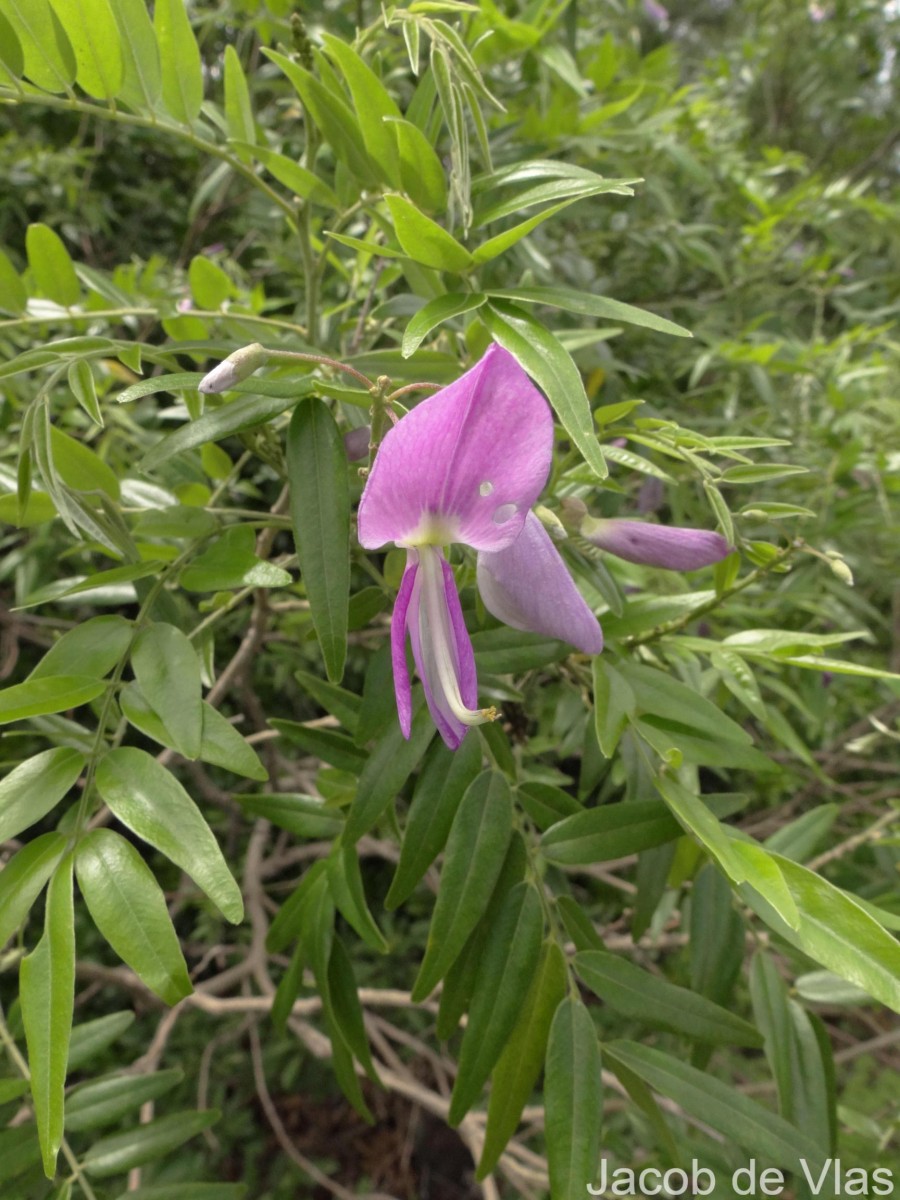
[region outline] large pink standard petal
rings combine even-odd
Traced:
[[[603,637],[600,625],[576,587],[550,537],[537,517],[529,512],[520,536],[509,546],[499,551],[478,553],[477,576],[479,590],[489,611],[506,624],[521,630],[542,633],[566,641],[587,653],[599,653],[603,647]]]
[[[389,542],[411,545],[462,542],[480,550],[499,550],[513,542],[520,533],[528,511],[541,492],[551,467],[554,423],[547,402],[510,353],[494,344],[474,367],[449,386],[420,403],[387,433],[377,454],[359,506],[358,525],[360,544],[374,550]]]

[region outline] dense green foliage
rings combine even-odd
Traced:
[[[0,0],[0,503],[0,722],[0,1183],[4,1200],[338,1196],[581,1198],[599,1169],[705,1166],[729,1193],[731,1173],[751,1161],[785,1172],[785,1196],[842,1195],[837,1183],[810,1184],[836,1154],[847,1171],[900,1173],[891,1014],[900,1012],[900,862],[895,833],[900,701],[898,308],[897,5],[865,0],[644,4],[631,0],[306,4],[301,14],[286,0]],[[367,469],[346,459],[343,436],[372,424],[373,445],[411,405],[476,362],[492,340],[511,351],[547,396],[558,422],[553,469],[541,505],[580,591],[601,619],[607,648],[594,659],[555,639],[510,629],[485,612],[469,550],[451,552],[484,700],[502,713],[447,750],[415,684],[411,738],[396,723],[388,639],[404,554],[361,550],[353,521]],[[578,500],[593,514],[720,530],[736,550],[713,568],[681,574],[602,555],[571,519]],[[244,377],[222,395],[197,390],[206,371],[255,343]]]

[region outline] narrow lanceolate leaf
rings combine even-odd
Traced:
[[[200,662],[190,640],[177,627],[164,623],[155,623],[139,634],[132,651],[132,666],[143,695],[164,725],[178,751],[189,759],[197,759],[201,752],[203,719],[201,694],[202,688]]]
[[[245,150],[265,166],[274,177],[297,196],[330,209],[338,209],[340,204],[333,190],[322,180],[311,171],[303,167],[287,156],[269,148],[245,142],[235,142],[236,148]]]
[[[601,951],[589,951],[576,955],[574,967],[579,976],[592,991],[614,1009],[634,1020],[645,1021],[652,1026],[661,1025],[700,1041],[729,1045],[761,1047],[763,1039],[754,1026],[722,1007],[688,989],[677,986],[617,956]]]
[[[397,795],[431,743],[435,730],[421,692],[414,700],[413,720],[409,739],[404,739],[395,716],[368,757],[359,778],[359,784],[348,817],[343,839],[346,845],[353,844],[372,828]]]
[[[539,895],[532,884],[523,883],[516,886],[507,896],[488,934],[487,943],[479,967],[460,1053],[458,1074],[453,1089],[448,1118],[451,1125],[458,1124],[477,1098],[513,1029],[521,1010],[522,996],[527,994],[538,964],[543,926],[543,913]]]
[[[68,373],[69,385],[78,403],[91,419],[98,425],[103,426],[104,422],[98,399],[94,377],[90,364],[85,359],[79,359],[71,364]]]
[[[42,819],[66,795],[77,779],[85,763],[85,756],[74,749],[58,747],[40,753],[20,764],[0,782],[0,842],[6,842]]]
[[[548,940],[544,945],[539,966],[521,1008],[516,1025],[493,1071],[484,1146],[478,1169],[478,1178],[482,1179],[493,1169],[518,1125],[522,1111],[532,1093],[543,1065],[553,1015],[565,995],[566,971],[564,956],[555,940]]]
[[[782,1118],[707,1072],[700,1071],[654,1048],[623,1040],[607,1043],[605,1052],[641,1078],[655,1091],[673,1100],[689,1115],[723,1134],[726,1139],[768,1163],[777,1163],[783,1170],[797,1170],[800,1157],[818,1175],[825,1161],[820,1148],[812,1140]]]
[[[31,1077],[31,1086],[45,1175],[51,1179],[55,1176],[56,1161],[63,1134],[64,1092],[69,1041],[74,1007],[75,955],[72,861],[69,856],[57,870],[49,887],[43,934],[35,950],[22,960],[20,971],[20,995]]]
[[[144,0],[116,0],[114,11],[119,30],[121,51],[123,60],[123,76],[120,97],[129,107],[140,113],[152,112],[157,106],[161,93],[161,69],[159,49],[147,8]]]
[[[405,253],[416,262],[435,269],[457,274],[467,271],[474,263],[473,256],[447,230],[421,212],[401,195],[389,194],[385,198],[400,245]]]
[[[586,865],[596,862],[618,858],[675,840],[681,833],[681,828],[664,803],[651,801],[636,801],[604,805],[568,816],[552,825],[542,836],[541,849],[546,859],[561,865]]]
[[[188,16],[188,12],[183,0],[156,0],[154,11],[154,28],[160,53],[162,98],[166,109],[175,120],[189,126],[199,114],[203,100],[203,77],[200,53]]]
[[[232,877],[214,835],[194,802],[173,775],[152,756],[137,748],[121,747],[109,752],[99,763],[96,774],[97,788],[108,807],[123,824],[183,869],[196,882],[232,923],[239,923],[244,915],[240,889]]]
[[[410,321],[403,335],[402,352],[404,358],[410,357],[429,333],[438,326],[454,317],[476,309],[484,304],[486,297],[480,293],[455,292],[439,296],[425,304]]]
[[[224,62],[224,105],[229,139],[241,143],[254,143],[256,139],[254,120],[248,83],[239,58],[234,46],[229,44],[225,49]],[[246,151],[238,151],[247,162],[250,156]]]
[[[56,832],[50,832],[34,839],[15,853],[6,863],[0,875],[0,949],[4,946],[15,931],[21,926],[35,901],[65,852],[67,843],[64,836]]]
[[[8,19],[20,43],[24,58],[24,74],[36,86],[50,93],[68,92],[76,74],[76,60],[67,37],[47,0],[0,0],[0,9]]]
[[[366,150],[385,181],[393,187],[401,186],[399,155],[393,131],[385,119],[400,119],[401,115],[396,103],[372,70],[350,45],[325,32],[323,39],[327,54],[336,62],[349,87]]]
[[[99,931],[122,960],[135,971],[147,987],[168,1004],[174,1004],[191,992],[192,988],[177,936],[169,916],[165,898],[153,875],[135,848],[112,830],[95,829],[82,840],[76,854],[76,872],[80,889],[92,918]]]
[[[105,691],[105,684],[95,678],[82,675],[62,675],[31,680],[0,691],[0,724],[67,710],[89,702]]]
[[[330,889],[337,909],[367,945],[378,953],[387,953],[388,945],[372,916],[366,900],[358,856],[355,845],[338,845],[326,861]]]
[[[603,479],[608,476],[608,469],[599,444],[582,378],[570,355],[556,338],[525,311],[503,300],[496,300],[480,310],[481,316],[493,338],[514,356],[544,392],[566,431],[598,478]]]
[[[509,787],[504,777],[497,772],[486,771],[470,785],[456,814],[447,843],[439,893],[436,901],[423,961],[412,992],[413,1001],[418,1002],[428,996],[452,964],[483,914],[503,865],[503,859],[512,831],[512,802]]]
[[[443,213],[447,205],[447,188],[446,175],[442,162],[423,132],[412,122],[402,119],[394,119],[389,124],[395,135],[399,158],[402,189],[420,209],[430,213]]]
[[[491,294],[518,302],[540,304],[619,323],[628,323],[671,335],[683,337],[692,337],[689,330],[656,314],[623,302],[563,287],[538,287],[507,290],[492,290]]]
[[[622,734],[627,726],[629,714],[633,713],[635,708],[635,696],[625,679],[601,656],[595,656],[592,663],[592,669],[595,712],[595,728],[601,752],[606,758],[612,758]]]
[[[144,1074],[115,1074],[91,1080],[75,1088],[67,1099],[65,1117],[65,1131],[81,1131],[119,1123],[123,1113],[164,1094],[183,1080],[183,1073],[178,1067]]]
[[[584,1195],[586,1186],[594,1181],[597,1167],[602,1106],[601,1091],[601,1062],[596,1030],[588,1011],[578,998],[568,997],[558,1006],[550,1031],[545,1070],[545,1131],[552,1200],[576,1200]]]
[[[481,769],[482,756],[480,743],[476,737],[466,737],[456,751],[451,751],[441,741],[435,741],[418,780],[408,814],[399,862],[385,902],[387,909],[394,909],[406,900],[444,846],[454,817],[465,792]]]
[[[0,249],[0,305],[4,311],[17,315],[24,313],[27,307],[28,299],[27,289],[17,271],[5,253]]]
[[[219,1119],[219,1113],[215,1110],[176,1112],[123,1133],[104,1138],[93,1144],[84,1156],[84,1167],[88,1174],[98,1179],[123,1173],[133,1168],[166,1156],[190,1139],[207,1129]]]
[[[350,504],[347,462],[341,434],[328,406],[316,397],[301,400],[293,413],[287,435],[286,457],[291,496],[291,514],[297,551],[302,577],[329,679],[338,683],[343,675],[346,654],[350,574],[349,529],[350,525]]]
[[[71,43],[77,63],[76,82],[90,95],[98,99],[110,101],[119,93],[123,77],[123,64],[118,27],[108,0],[51,0],[55,11]]]
[[[71,307],[78,303],[81,290],[70,255],[60,237],[48,225],[37,223],[29,226],[26,235],[26,253],[37,293],[65,307]]]

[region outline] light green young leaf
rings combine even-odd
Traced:
[[[401,120],[401,114],[395,102],[377,76],[360,56],[346,43],[326,32],[323,39],[326,52],[337,64],[349,87],[366,151],[386,182],[393,187],[401,187],[400,163],[395,137],[386,119]]]
[[[84,755],[73,749],[58,747],[39,753],[13,769],[0,783],[0,842],[5,842],[40,821],[66,794],[74,784],[83,769],[86,760]]]
[[[64,1093],[69,1043],[74,1008],[75,954],[72,859],[68,856],[56,871],[49,887],[43,935],[34,951],[22,960],[20,968],[20,995],[31,1077],[31,1087],[45,1176],[52,1180],[55,1175],[57,1157],[63,1134]]]
[[[118,747],[104,756],[97,767],[96,782],[99,793],[114,815],[139,837],[157,849],[187,873],[221,910],[226,919],[237,925],[243,918],[243,907],[240,889],[232,877],[213,833],[197,806],[174,776],[150,755],[138,748]]]
[[[122,960],[135,971],[145,985],[166,1003],[172,1005],[190,993],[192,988],[178,939],[169,915],[164,894],[137,850],[118,834],[106,829],[95,829],[83,838],[76,853],[76,870],[79,886],[90,914],[99,931]]]
[[[76,60],[71,45],[48,0],[0,0],[0,12],[6,16],[20,44],[24,60],[24,75],[39,88],[51,93],[70,92],[76,75]]]
[[[6,945],[12,935],[21,926],[38,896],[64,854],[67,847],[66,837],[56,832],[50,832],[39,836],[17,851],[6,863],[0,875],[0,948]]]
[[[293,581],[292,576],[282,568],[257,557],[255,551],[255,532],[249,525],[230,526],[181,573],[180,581],[185,590],[193,592],[211,592],[235,590],[246,587],[268,588],[289,586]]]
[[[385,198],[399,243],[405,253],[416,262],[428,267],[454,274],[460,274],[469,270],[474,264],[474,257],[452,235],[399,194],[388,194]]]
[[[74,708],[93,700],[105,690],[105,684],[93,677],[80,675],[65,675],[34,679],[0,690],[0,724],[6,723]]]
[[[439,891],[433,914],[423,961],[412,991],[414,1003],[428,996],[456,959],[469,935],[483,915],[503,864],[503,859],[512,831],[512,802],[509,787],[504,777],[497,772],[485,771],[469,786],[457,811],[447,842]]]
[[[235,141],[236,149],[248,151],[280,182],[297,196],[330,209],[339,209],[340,205],[336,195],[327,184],[311,171],[297,163],[292,159],[272,149],[254,144]]]
[[[81,290],[70,255],[57,233],[44,223],[29,224],[26,234],[26,251],[36,290],[40,294],[64,307],[73,307],[80,300]]]
[[[123,79],[123,61],[118,27],[108,0],[50,0],[71,44],[77,63],[76,82],[91,96],[109,102],[119,94]]]
[[[118,25],[123,63],[123,78],[120,93],[121,100],[136,112],[145,114],[155,111],[163,89],[159,49],[147,8],[144,0],[115,0],[114,13]]]
[[[78,359],[70,365],[68,373],[69,385],[78,403],[91,419],[98,425],[102,427],[104,423],[96,390],[96,385],[90,364],[85,359]]]
[[[28,293],[22,280],[5,253],[0,249],[0,308],[16,316],[20,315],[25,312],[28,301]]]
[[[404,119],[393,119],[388,123],[396,139],[402,189],[419,209],[432,213],[443,213],[447,205],[447,187],[446,174],[442,163],[430,142],[416,125]]]
[[[177,627],[158,621],[142,631],[135,642],[131,657],[134,674],[144,696],[164,725],[173,743],[180,753],[190,759],[197,759],[201,752],[203,719],[201,694],[202,688],[200,662],[190,640]]]
[[[296,546],[302,577],[329,680],[338,684],[343,674],[346,656],[350,578],[350,501],[347,462],[342,436],[327,405],[314,396],[300,401],[293,413],[287,435],[286,455],[290,494],[290,508]]]
[[[163,104],[170,115],[180,124],[191,125],[199,115],[203,101],[203,73],[200,53],[183,0],[156,0],[154,8],[154,29],[159,50],[161,66],[161,89]]]
[[[486,297],[479,293],[457,293],[444,294],[426,303],[410,321],[403,335],[402,352],[404,357],[408,358],[416,351],[423,340],[433,329],[456,316],[478,309],[485,301]]]
[[[587,1184],[594,1182],[599,1151],[600,1126],[602,1113],[601,1062],[596,1029],[588,1011],[579,999],[570,996],[560,1003],[552,1022],[547,1049],[545,1073],[545,1128],[551,1195],[562,1200],[571,1200],[582,1194]]]
[[[230,43],[225,49],[224,60],[224,104],[229,140],[237,145],[238,156],[244,161],[250,161],[250,154],[242,148],[246,144],[253,144],[256,140],[256,134],[249,86],[236,50]]]

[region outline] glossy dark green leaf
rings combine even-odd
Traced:
[[[341,844],[326,860],[330,889],[337,909],[366,944],[377,953],[386,953],[389,947],[370,911],[366,900],[356,844],[345,845]]]
[[[284,902],[270,925],[266,940],[266,947],[272,954],[281,952],[303,928],[307,906],[324,890],[329,896],[325,861],[320,859],[304,873],[298,885]]]
[[[133,1168],[169,1155],[184,1143],[215,1124],[220,1114],[214,1110],[173,1113],[127,1131],[98,1140],[87,1151],[83,1160],[85,1169],[91,1177],[102,1178],[123,1173]]]
[[[42,677],[0,690],[0,724],[75,708],[96,698],[105,691],[105,684],[93,677],[78,674]]]
[[[341,938],[336,935],[333,940],[328,968],[328,988],[331,1012],[335,1023],[348,1048],[362,1065],[373,1082],[380,1083],[370,1052],[355,978],[349,953]]]
[[[34,839],[17,851],[5,864],[0,874],[0,947],[1,949],[26,918],[32,906],[64,854],[67,844],[66,839],[59,833],[51,832]]]
[[[322,800],[313,796],[295,793],[269,793],[265,794],[237,794],[233,796],[245,812],[267,820],[298,837],[309,839],[331,839],[341,832],[343,821],[339,810],[328,808]]]
[[[433,329],[456,316],[478,309],[487,300],[483,294],[475,292],[455,292],[441,295],[425,304],[410,321],[403,334],[402,349],[403,357],[410,357]]]
[[[590,406],[581,376],[570,355],[556,337],[523,310],[505,300],[494,300],[480,310],[480,314],[493,338],[514,356],[544,392],[566,431],[598,478],[606,479],[608,471],[593,422]]]
[[[95,1063],[98,1057],[122,1035],[134,1023],[135,1015],[132,1010],[114,1012],[79,1024],[73,1028],[69,1046],[68,1069],[70,1073],[84,1066]]]
[[[295,678],[317,703],[340,720],[341,724],[352,734],[356,731],[362,702],[360,697],[344,688],[329,682],[307,671],[299,670],[294,673]]]
[[[77,1132],[119,1123],[124,1112],[163,1095],[183,1080],[183,1073],[178,1067],[165,1070],[136,1074],[115,1074],[89,1081],[76,1087],[66,1098],[65,1127],[67,1132]]]
[[[563,819],[584,811],[576,798],[554,785],[530,781],[518,786],[516,794],[521,806],[540,830],[545,831]]]
[[[691,985],[693,990],[720,1004],[728,1003],[744,959],[746,930],[744,920],[734,907],[734,896],[726,878],[716,866],[709,862],[695,877],[691,894],[690,926],[691,952]]]
[[[552,1021],[546,1055],[545,1080],[545,1130],[551,1195],[560,1200],[575,1200],[595,1178],[598,1157],[602,1105],[600,1052],[595,1027],[588,1011],[580,1000],[571,996],[560,1002]]]
[[[390,803],[394,800],[426,751],[435,734],[434,726],[421,694],[414,696],[412,725],[409,739],[404,739],[394,712],[389,726],[368,756],[360,776],[358,788],[348,816],[344,839],[346,844],[354,843],[374,826]],[[393,710],[393,700],[388,700],[385,706]]]
[[[543,925],[543,912],[539,895],[533,885],[522,883],[509,893],[492,923],[476,979],[466,1027],[460,1051],[458,1072],[452,1093],[448,1119],[451,1125],[458,1124],[477,1099],[514,1028],[521,1009],[522,996],[527,994],[535,974],[540,954]]]
[[[22,960],[20,968],[20,995],[28,1054],[32,1095],[45,1175],[53,1180],[63,1133],[64,1094],[69,1041],[74,1008],[75,966],[75,941],[72,864],[71,857],[67,857],[55,872],[49,887],[43,936],[34,950]]]
[[[350,528],[350,502],[346,455],[341,434],[328,406],[316,397],[300,400],[293,413],[288,431],[286,450],[292,524],[302,578],[329,679],[337,684],[342,677],[346,655],[350,572],[349,532]]]
[[[175,777],[152,756],[138,748],[120,747],[109,752],[101,759],[96,772],[97,788],[107,806],[124,825],[183,869],[213,901],[230,922],[239,923],[243,917],[243,904],[240,889],[230,872],[214,835],[199,809]]]
[[[131,655],[132,667],[143,696],[163,723],[172,742],[181,754],[190,759],[197,759],[201,753],[203,723],[201,674],[200,663],[191,641],[173,625],[158,621],[142,631],[136,640]]]
[[[824,1158],[817,1144],[780,1117],[709,1073],[700,1071],[654,1048],[627,1041],[615,1041],[607,1044],[606,1051],[610,1057],[621,1062],[659,1093],[675,1101],[686,1113],[724,1135],[728,1140],[768,1163],[776,1163],[785,1170],[797,1170],[801,1156],[816,1174],[823,1168]]]
[[[86,760],[84,755],[73,749],[58,747],[50,750],[41,752],[17,766],[0,783],[0,842],[7,841],[39,821],[62,799],[74,784],[83,769]]]
[[[544,635],[521,631],[502,626],[488,631],[479,631],[472,635],[472,643],[478,669],[490,674],[518,674],[565,659],[572,653],[572,647],[564,642]]]
[[[664,804],[652,800],[609,804],[577,813],[554,824],[542,835],[541,848],[546,858],[561,865],[583,865],[622,857],[673,840],[681,835],[681,827]]]
[[[406,823],[399,861],[385,903],[387,910],[395,909],[407,899],[444,846],[454,817],[465,792],[481,769],[482,757],[480,745],[476,737],[466,737],[456,751],[449,750],[442,741],[434,740],[415,788]]]
[[[50,647],[28,678],[33,679],[69,674],[90,675],[100,679],[109,674],[125,654],[130,643],[133,631],[133,624],[117,614],[94,617],[81,623],[66,633]]]
[[[83,838],[76,853],[76,872],[82,895],[97,928],[120,958],[135,971],[148,988],[169,1004],[174,1004],[191,992],[192,988],[177,936],[169,915],[164,895],[151,872],[133,846],[111,830],[95,829]]]
[[[632,1019],[645,1022],[652,1027],[662,1026],[700,1041],[727,1045],[761,1047],[763,1038],[751,1024],[724,1008],[688,989],[677,986],[624,959],[602,951],[588,951],[576,955],[574,966],[579,977],[602,1000],[620,1013]]]
[[[412,991],[413,1001],[418,1002],[428,996],[457,957],[469,935],[484,913],[503,864],[503,859],[512,831],[512,801],[508,784],[503,776],[496,772],[488,771],[482,773],[467,789],[453,822],[447,842],[439,892],[433,914],[423,961]]]
[[[481,1180],[493,1169],[518,1124],[523,1109],[531,1095],[543,1065],[552,1018],[565,994],[566,984],[565,959],[556,941],[548,940],[543,946],[541,960],[521,1007],[518,1019],[493,1071],[484,1144],[477,1177]]]
[[[269,722],[286,740],[299,747],[307,754],[320,758],[334,766],[358,775],[366,765],[368,757],[354,742],[350,737],[335,730],[307,725],[292,721],[272,718]]]

